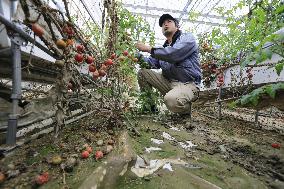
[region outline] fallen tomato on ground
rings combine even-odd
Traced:
[[[101,151],[96,151],[95,156],[96,161],[97,160],[103,158],[103,152]]]
[[[81,153],[81,158],[85,159],[89,157],[89,152],[86,150]]]
[[[48,182],[49,180],[49,176],[48,172],[46,172],[42,174],[37,176],[36,176],[35,180],[36,184],[41,185],[42,185]]]
[[[270,145],[274,148],[280,149],[281,145],[278,143],[273,143]]]
[[[87,151],[90,153],[92,152],[92,147],[87,147],[86,150]]]

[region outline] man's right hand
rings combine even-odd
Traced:
[[[135,46],[137,47],[137,49],[143,52],[146,52],[151,53],[151,51],[152,47],[144,44],[145,43],[143,43],[139,41],[140,42],[137,42]]]

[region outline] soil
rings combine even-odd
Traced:
[[[108,124],[103,117],[92,114],[87,117],[66,126],[59,135],[57,139],[54,138],[53,133],[42,135],[26,144],[14,150],[5,157],[1,159],[0,166],[0,172],[5,173],[6,179],[0,186],[3,188],[36,188],[40,186],[35,183],[35,177],[45,172],[49,172],[49,181],[41,187],[45,188],[62,188],[63,186],[67,188],[78,188],[84,181],[87,176],[92,173],[93,169],[99,165],[101,161],[94,158],[94,155],[97,150],[105,150],[106,146],[111,139],[115,144],[118,134],[117,127],[109,127],[115,124]],[[74,167],[73,171],[62,171],[61,165],[52,163],[52,158],[56,156],[60,156],[64,164],[68,158],[74,157],[78,163]],[[82,159],[81,154],[86,144],[92,147],[92,151],[88,159]],[[19,173],[11,176],[9,176],[9,172],[17,172]],[[103,143],[100,147],[97,143],[100,139]]]
[[[174,188],[178,189],[185,188],[234,188],[238,189],[245,188],[284,188],[284,136],[277,131],[260,129],[250,122],[241,121],[231,117],[225,117],[221,120],[212,119],[194,112],[191,119],[174,115],[139,116],[125,121],[126,126],[134,126],[136,132],[129,128],[130,139],[129,143],[135,153],[150,160],[157,159],[180,159],[187,162],[187,166],[172,164],[172,171],[161,168],[151,175],[140,178],[129,170],[133,164],[129,164],[126,174],[114,175],[119,181],[113,187],[119,189],[134,188],[141,189],[162,188],[160,189]],[[45,188],[88,188],[81,186],[88,177],[111,156],[112,152],[100,160],[94,160],[94,151],[104,149],[109,139],[115,140],[114,149],[117,145],[117,139],[122,128],[108,126],[100,127],[107,124],[101,117],[91,115],[65,127],[56,141],[52,134],[44,135],[14,150],[7,156],[1,159],[1,171],[6,177],[5,181],[1,184],[1,188],[35,188],[39,186],[35,182],[35,177],[44,172],[49,172],[49,181],[40,187]],[[62,171],[60,164],[54,165],[48,160],[56,155],[62,158],[63,163],[71,156],[77,159],[78,163],[71,172]],[[80,157],[84,144],[92,145],[93,151],[88,159],[81,159]],[[197,146],[185,150],[177,142],[190,141]],[[162,150],[149,153],[145,152],[145,147],[161,147]],[[161,136],[164,131],[176,139],[172,141],[165,139]],[[165,143],[157,145],[151,142],[151,138],[162,139]],[[103,140],[103,146],[97,146],[97,140]],[[281,144],[279,148],[272,148],[273,143]],[[170,127],[177,127],[180,131],[174,130]]]

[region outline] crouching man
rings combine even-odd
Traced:
[[[163,69],[161,74],[149,69],[141,69],[138,73],[138,82],[142,91],[153,87],[159,90],[164,97],[164,102],[169,110],[175,113],[185,114],[189,113],[191,102],[195,101],[198,97],[199,87],[198,87],[201,81],[201,72],[199,60],[199,53],[198,46],[195,39],[191,33],[183,33],[179,28],[178,20],[167,14],[163,14],[159,20],[159,26],[162,27],[162,33],[167,38],[162,48],[157,48],[139,42],[135,45],[139,51],[151,53],[150,57],[139,56],[139,59],[148,63],[150,69]]]

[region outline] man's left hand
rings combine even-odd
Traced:
[[[143,44],[145,43],[140,42],[137,42],[136,45],[137,49],[143,52],[146,52],[151,53],[151,48],[153,47]]]

